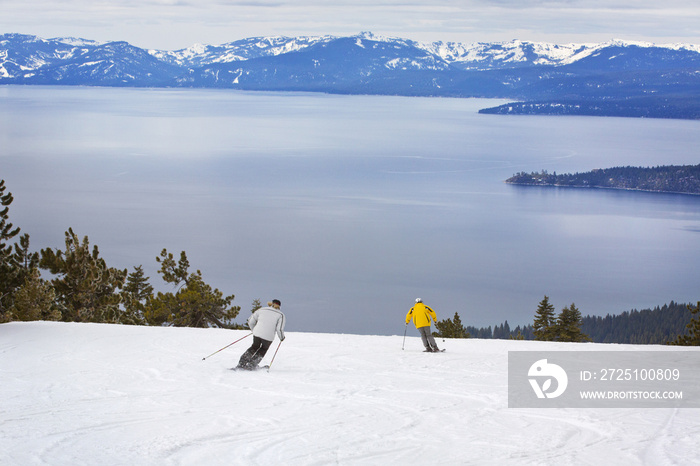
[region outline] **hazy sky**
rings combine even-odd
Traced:
[[[275,35],[297,36],[306,35],[353,35],[362,31],[423,41],[455,41],[459,42],[527,40],[561,43],[600,42],[612,39],[641,40],[659,43],[681,42],[700,44],[700,3],[696,0],[373,0],[44,0],[0,0],[0,31],[32,34],[45,38],[71,36],[102,41],[125,40],[138,47],[171,50],[185,48],[195,44],[220,44],[248,37]]]

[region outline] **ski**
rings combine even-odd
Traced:
[[[242,371],[253,372],[264,369],[269,371],[270,366],[268,365],[262,365],[264,366],[259,366],[251,368],[246,368],[237,366],[235,367],[230,368],[229,370],[236,371]]]

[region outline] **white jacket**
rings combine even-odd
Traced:
[[[279,310],[269,307],[264,307],[255,311],[249,318],[247,322],[254,335],[265,340],[273,341],[276,333],[281,341],[285,338],[284,334],[285,318],[284,314]]]

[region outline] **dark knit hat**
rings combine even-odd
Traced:
[[[278,304],[276,305],[281,306],[281,302],[277,299],[273,299],[272,303],[274,304]]]

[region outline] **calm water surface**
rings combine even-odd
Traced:
[[[503,183],[512,173],[545,169],[562,173],[623,165],[700,164],[700,122],[640,119],[478,115],[477,110],[499,101],[187,90],[32,87],[0,87],[0,176],[15,197],[10,219],[31,236],[33,248],[63,247],[64,233],[69,227],[98,246],[109,265],[122,268],[143,265],[156,288],[167,289],[159,277],[155,258],[162,248],[187,252],[193,269],[201,269],[206,280],[235,298],[246,318],[253,299],[281,298],[290,330],[402,335],[405,314],[419,296],[445,319],[458,312],[464,324],[484,326],[509,322],[511,326],[531,323],[538,303],[546,293],[558,310],[574,302],[583,314],[602,315],[662,305],[670,301],[693,302],[700,300],[700,197],[601,190],[514,187]]]

